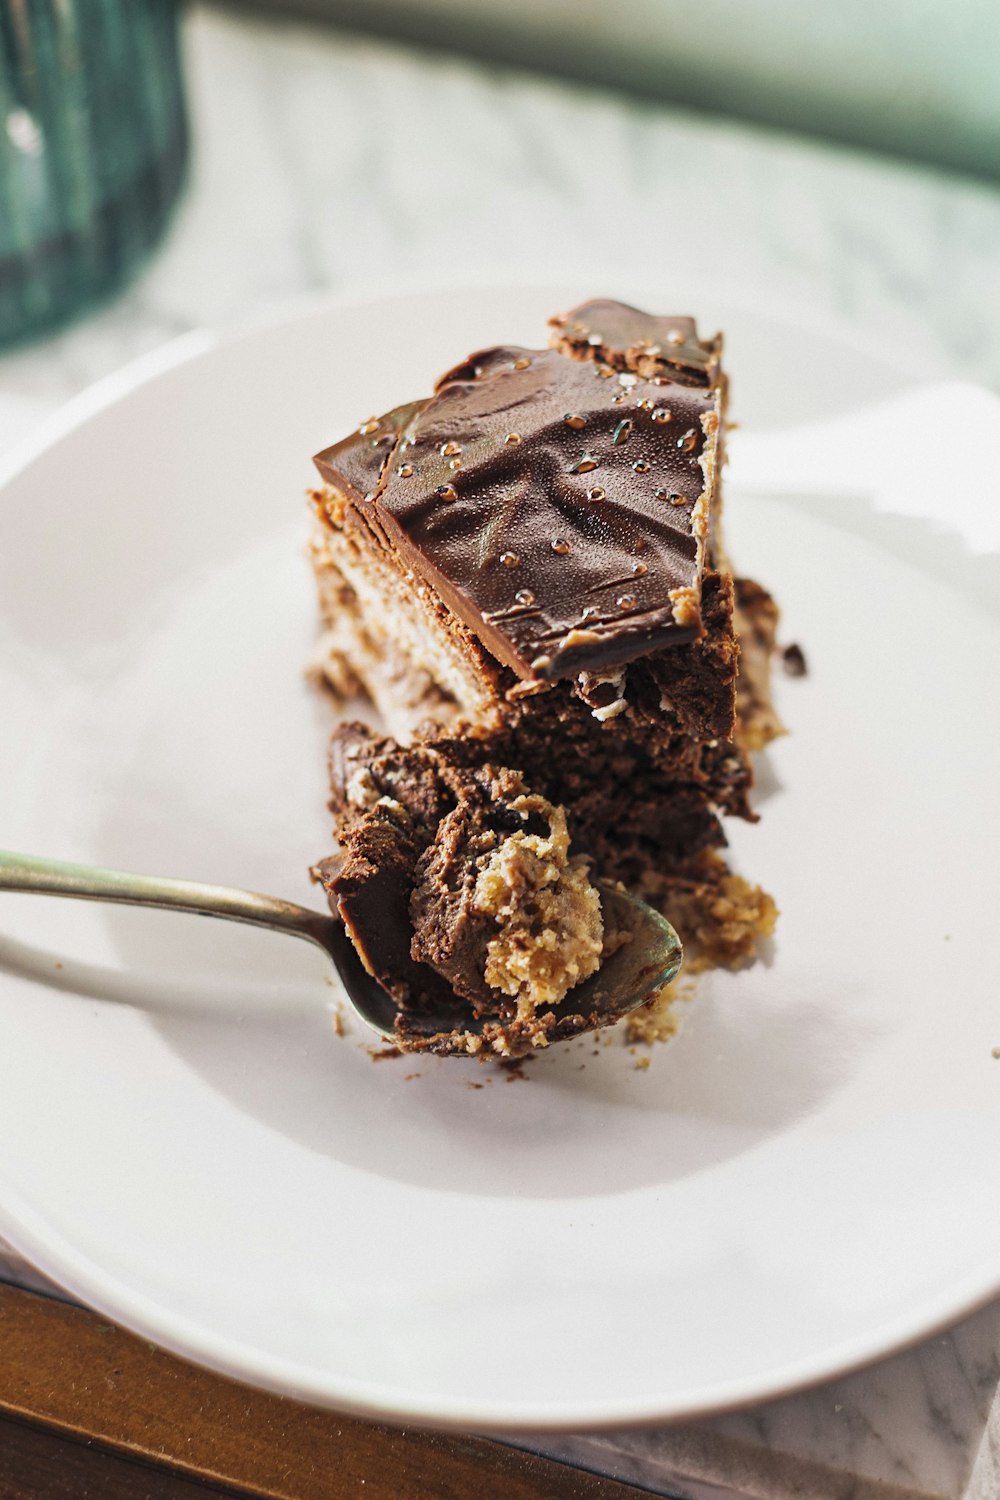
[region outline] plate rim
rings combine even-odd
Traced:
[[[132,1291],[78,1255],[75,1261],[62,1259],[50,1240],[37,1239],[26,1221],[39,1217],[27,1208],[22,1219],[10,1219],[10,1206],[22,1196],[0,1177],[0,1233],[39,1270],[88,1307],[165,1350],[242,1383],[292,1399],[370,1419],[390,1418],[455,1432],[473,1431],[496,1436],[562,1434],[648,1428],[715,1417],[794,1396],[863,1370],[942,1334],[995,1301],[1000,1289],[1000,1268],[987,1260],[980,1276],[966,1275],[961,1299],[941,1296],[928,1319],[915,1330],[904,1317],[897,1318],[866,1339],[846,1342],[842,1352],[784,1365],[765,1382],[747,1379],[709,1386],[688,1400],[627,1400],[618,1404],[576,1405],[564,1415],[545,1417],[513,1403],[500,1413],[495,1402],[479,1403],[439,1397],[429,1404],[383,1384],[315,1378],[287,1360],[262,1354],[233,1339],[220,1338],[200,1324],[177,1316],[152,1299]]]

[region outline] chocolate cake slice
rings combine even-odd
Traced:
[[[746,797],[753,777],[749,755],[780,731],[767,688],[777,610],[760,585],[734,579],[722,545],[720,488],[726,395],[719,337],[702,341],[689,317],[653,317],[621,304],[599,300],[553,319],[550,348],[495,347],[475,353],[441,377],[432,395],[370,420],[314,459],[324,484],[313,493],[317,524],[312,546],[324,629],[317,663],[328,685],[340,696],[367,695],[392,739],[350,724],[335,732],[331,765],[339,855],[317,868],[360,953],[406,1014],[449,991],[478,1015],[495,1016],[545,1044],[545,1016],[600,960],[602,938],[596,877],[619,880],[657,902],[707,962],[744,962],[775,919],[770,897],[729,872],[720,854],[723,814],[754,819]],[[735,619],[746,636],[743,671]]]

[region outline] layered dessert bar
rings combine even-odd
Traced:
[[[338,853],[316,868],[366,965],[397,1000],[401,1022],[450,996],[457,1011],[500,1022],[498,1045],[544,1045],[577,984],[596,969],[607,946],[596,880],[620,881],[663,909],[698,962],[746,962],[775,920],[771,897],[730,872],[722,856],[724,814],[750,819],[751,752],[781,731],[767,690],[777,610],[763,587],[733,576],[722,541],[720,488],[727,389],[719,338],[702,340],[689,317],[655,317],[618,303],[596,300],[552,320],[550,348],[494,347],[477,352],[439,378],[433,394],[372,419],[316,457],[314,560],[323,626],[318,669],[336,696],[368,699],[379,726],[350,721],[334,731],[330,764]]]

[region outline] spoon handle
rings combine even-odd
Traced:
[[[0,850],[0,890],[59,896],[197,913],[276,930],[309,939],[327,951],[335,924],[331,917],[281,899],[243,890],[196,882],[130,873]]]

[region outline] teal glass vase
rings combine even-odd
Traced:
[[[160,236],[183,180],[187,151],[187,128],[180,62],[177,7],[173,0],[0,0],[0,347],[51,329],[110,295],[125,283]]]

